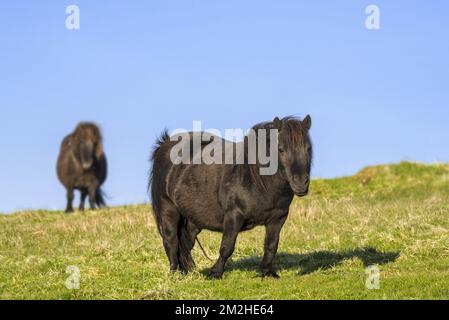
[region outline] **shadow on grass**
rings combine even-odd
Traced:
[[[380,252],[373,248],[357,248],[357,249],[341,251],[319,251],[303,254],[297,254],[279,253],[276,260],[277,270],[281,271],[286,270],[299,269],[299,275],[304,275],[312,273],[318,270],[323,270],[331,268],[340,264],[347,260],[357,258],[361,260],[365,267],[372,265],[381,265],[396,261],[400,254],[399,252]],[[237,270],[258,271],[261,261],[261,257],[251,257],[229,262],[226,267],[226,271]]]

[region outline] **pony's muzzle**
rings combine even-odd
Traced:
[[[301,176],[297,175],[293,176],[293,179],[294,187],[292,188],[295,194],[300,197],[306,196],[308,194],[310,181],[310,177],[309,174]]]
[[[83,170],[89,170],[92,166],[93,163],[91,162],[83,162],[82,165]]]
[[[308,194],[308,190],[305,191],[296,193],[295,194],[299,197],[303,197],[307,195]]]

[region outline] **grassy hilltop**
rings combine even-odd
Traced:
[[[202,273],[213,264],[195,246],[194,255],[197,266],[196,271],[188,276],[169,275],[168,263],[149,208],[145,205],[113,208],[69,215],[59,212],[36,211],[0,216],[0,299],[272,299],[449,299],[449,165],[427,165],[402,163],[397,165],[370,167],[351,177],[313,181],[310,196],[293,202],[289,219],[282,233],[278,259],[281,280],[258,278],[257,273],[263,250],[264,229],[260,228],[239,235],[236,251],[228,265],[223,280],[207,281]],[[211,258],[217,257],[221,235],[203,231],[199,238]],[[380,268],[380,290],[370,290],[365,287],[365,266],[376,265]],[[79,291],[66,289],[67,266],[78,266],[81,278]]]

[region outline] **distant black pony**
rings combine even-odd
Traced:
[[[277,118],[272,122],[257,124],[253,129],[277,130],[278,134],[279,168],[274,175],[259,175],[260,163],[250,164],[246,162],[242,164],[174,164],[170,158],[171,150],[179,142],[171,140],[166,131],[158,141],[152,157],[153,163],[150,184],[154,215],[172,271],[180,270],[186,274],[194,265],[191,254],[197,235],[204,229],[223,233],[219,259],[209,272],[209,277],[220,278],[223,274],[226,261],[232,255],[239,232],[251,229],[262,224],[267,229],[262,264],[262,276],[278,277],[275,268],[274,262],[278,247],[280,232],[288,216],[289,208],[295,194],[301,197],[308,193],[312,158],[312,148],[309,132],[311,125],[311,119],[309,115],[302,121],[293,117],[288,117],[281,120]],[[248,153],[248,135],[243,142],[246,156]],[[209,144],[203,142],[201,146],[203,150]]]
[[[65,137],[62,143],[57,165],[57,170],[58,178],[65,187],[67,191],[67,203],[66,212],[68,213],[73,211],[74,190],[79,190],[81,193],[81,198],[79,210],[83,211],[86,197],[89,196],[89,201],[91,209],[95,209],[96,206],[103,207],[105,204],[101,187],[107,176],[107,163],[103,148],[102,138],[100,130],[96,124],[83,122],[78,125],[74,132]]]

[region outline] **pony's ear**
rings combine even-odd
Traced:
[[[310,130],[310,129],[312,125],[312,120],[310,116],[311,115],[307,115],[302,122],[304,126],[307,131]]]
[[[280,130],[281,130],[282,126],[282,121],[278,118],[280,117],[276,117],[273,121],[274,127],[275,129]]]

